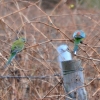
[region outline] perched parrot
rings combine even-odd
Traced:
[[[15,59],[16,54],[22,51],[24,48],[25,40],[26,42],[25,38],[19,38],[19,39],[13,42],[11,49],[11,54],[5,66],[4,65],[4,69],[10,64],[13,59],[14,57]]]
[[[82,42],[82,41],[85,37],[86,36],[84,32],[85,31],[80,30],[76,30],[78,31],[75,31],[73,35],[74,41],[74,50],[73,51],[75,55],[78,50],[78,44],[79,46],[80,42]]]

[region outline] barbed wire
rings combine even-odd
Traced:
[[[53,74],[55,75],[51,75],[39,76],[17,76],[5,75],[7,76],[3,75],[5,76],[0,76],[0,79],[7,78],[23,78],[36,79],[42,79],[51,78],[55,78],[57,75],[60,79],[61,78],[61,74]]]

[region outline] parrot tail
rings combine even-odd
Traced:
[[[14,57],[15,59],[16,53],[12,53],[14,54],[11,54],[5,66],[4,65],[4,69],[10,64],[13,59]]]
[[[78,50],[78,45],[75,45],[74,48],[74,53],[75,55]]]

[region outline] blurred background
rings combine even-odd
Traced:
[[[61,72],[57,59],[58,55],[57,51],[57,47],[62,44],[67,44],[71,53],[72,53],[74,45],[72,41],[74,31],[78,30],[82,30],[86,33],[86,37],[83,42],[83,44],[80,44],[78,53],[76,57],[73,56],[73,59],[81,59],[84,70],[85,82],[86,88],[88,95],[88,100],[100,100],[100,78],[96,76],[100,74],[100,37],[100,0],[1,0],[0,3],[0,69],[0,100],[65,100],[66,96],[63,86],[60,82],[61,78],[60,74]],[[20,53],[16,57],[9,66],[7,70],[1,70],[6,63],[8,58],[9,58],[12,42],[20,37],[25,37],[27,41],[25,45],[25,49]],[[6,78],[9,76],[18,76],[21,78]],[[87,85],[90,81],[92,84]],[[96,79],[92,81],[95,77]]]

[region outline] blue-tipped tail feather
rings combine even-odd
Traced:
[[[75,45],[74,48],[74,53],[75,55],[78,50],[78,45]]]
[[[15,59],[16,53],[14,53],[12,54],[11,55],[8,60],[5,66],[4,65],[4,69],[10,64],[13,59],[14,57]]]

